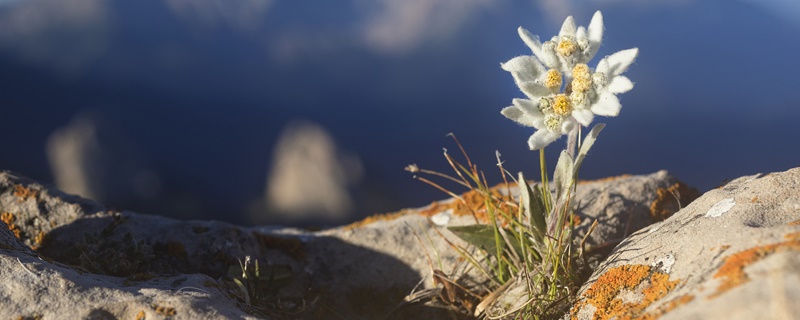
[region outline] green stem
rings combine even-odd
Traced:
[[[549,217],[552,207],[551,203],[552,201],[549,186],[547,169],[544,151],[543,147],[540,151],[540,169],[542,185],[542,192],[545,207],[545,211]]]
[[[495,241],[496,250],[497,268],[496,272],[501,283],[503,283],[507,280],[505,277],[505,268],[502,257],[502,248],[503,241],[502,237],[499,232],[498,228],[499,228],[494,210],[494,207],[491,202],[491,196],[488,186],[484,186],[486,195],[485,200],[485,206],[490,220],[492,221]]]

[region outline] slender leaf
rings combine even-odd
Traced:
[[[574,169],[574,163],[572,158],[566,150],[561,152],[561,153],[556,166],[554,176],[554,180],[556,191],[556,204],[560,204],[565,195],[568,193],[568,189],[573,179]]]
[[[492,255],[496,255],[497,249],[494,227],[490,225],[476,224],[477,225],[457,226],[452,226],[447,228],[460,238],[470,244],[483,250]]]
[[[530,220],[532,228],[532,232],[537,242],[542,243],[544,234],[546,235],[545,208],[542,195],[537,188],[533,188],[533,190],[521,171],[518,175],[518,182],[520,190],[520,208],[524,208],[524,213]]]
[[[489,254],[495,256],[498,252],[496,234],[492,225],[477,224],[476,225],[458,226],[447,227],[451,232],[468,243],[485,251]],[[501,232],[506,234],[503,236],[497,234],[500,238],[501,251],[507,247],[512,248],[516,254],[523,252],[520,239],[520,235],[510,230],[506,229],[500,228]],[[528,241],[526,245],[530,243]]]

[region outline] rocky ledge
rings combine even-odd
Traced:
[[[459,242],[444,226],[469,224],[481,218],[481,196],[469,192],[462,195],[464,202],[441,201],[422,208],[375,216],[351,225],[320,231],[275,227],[244,227],[213,221],[182,221],[114,209],[64,193],[8,171],[0,174],[0,212],[4,226],[0,225],[0,269],[5,279],[0,285],[0,318],[181,319],[354,319],[411,318],[450,319],[444,310],[420,304],[398,307],[411,291],[437,290],[431,276],[434,270],[450,272],[464,263],[446,241]],[[593,220],[599,225],[586,242],[608,254],[580,291],[578,301],[565,317],[580,319],[658,318],[677,319],[792,317],[800,308],[792,302],[800,298],[800,203],[798,199],[800,168],[785,172],[737,179],[696,199],[694,191],[662,171],[648,175],[624,176],[582,183],[575,198],[578,236],[584,235]],[[248,256],[260,263],[261,278],[242,283],[240,263]],[[255,305],[239,286],[258,285],[259,304]]]

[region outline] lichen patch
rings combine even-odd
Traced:
[[[15,188],[14,194],[17,198],[18,202],[21,202],[26,200],[29,198],[36,198],[38,195],[38,191],[22,185],[15,185],[14,190]]]
[[[581,309],[591,306],[595,308],[592,318],[597,320],[612,319],[641,319],[648,315],[645,311],[649,306],[658,301],[677,286],[680,280],[669,281],[669,275],[660,272],[646,265],[623,265],[609,270],[599,277],[583,294],[580,302],[575,305],[571,312],[572,319],[576,319]],[[623,299],[636,296],[638,300]]]
[[[472,190],[462,194],[461,199],[454,199],[448,202],[434,202],[427,208],[419,212],[420,215],[427,216],[432,216],[438,213],[448,210],[452,210],[453,215],[457,216],[474,215],[479,221],[488,223],[490,221],[487,209],[487,200],[485,194],[476,190]],[[508,214],[513,214],[517,212],[516,204],[516,200],[500,191],[505,187],[504,183],[489,189],[492,197],[492,201],[496,204],[499,210]]]
[[[699,197],[699,192],[695,189],[690,187],[684,183],[680,182],[677,182],[666,188],[658,188],[656,191],[656,199],[650,204],[650,216],[653,221],[663,221]]]
[[[713,299],[734,288],[748,282],[750,279],[744,269],[748,266],[753,264],[777,252],[783,252],[791,250],[796,251],[800,251],[800,233],[795,233],[785,236],[790,241],[756,247],[733,254],[727,257],[721,266],[714,275],[713,278],[720,279],[721,283],[717,288],[715,292],[708,296],[707,299]]]
[[[9,230],[13,233],[15,237],[21,240],[22,240],[21,235],[22,237],[22,230],[15,224],[16,220],[16,216],[13,214],[9,212],[3,212],[0,216],[0,220],[2,220],[7,226]]]

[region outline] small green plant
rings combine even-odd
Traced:
[[[306,311],[306,298],[288,298],[279,296],[278,292],[290,282],[292,274],[289,266],[269,265],[265,273],[259,265],[258,259],[252,259],[247,255],[243,261],[239,259],[239,266],[231,266],[228,271],[227,279],[231,282],[226,281],[222,282],[223,285],[232,282],[236,289],[228,291],[242,301],[256,315],[278,319],[291,318]]]
[[[406,170],[446,178],[483,195],[487,223],[448,227],[450,231],[472,246],[480,249],[483,255],[474,255],[468,248],[452,245],[467,260],[489,279],[492,290],[473,308],[471,316],[477,318],[547,319],[560,317],[566,309],[580,284],[579,269],[586,266],[580,262],[584,240],[573,239],[573,198],[576,192],[579,169],[605,124],[597,124],[583,137],[580,130],[590,125],[596,116],[617,116],[622,107],[616,95],[631,90],[634,84],[622,74],[634,61],[638,54],[637,48],[620,51],[600,60],[594,70],[587,65],[599,49],[603,35],[603,16],[598,10],[587,27],[577,27],[571,15],[565,20],[558,35],[543,43],[534,35],[520,27],[518,33],[534,53],[530,56],[517,56],[500,66],[510,73],[527,99],[512,99],[512,105],[500,111],[503,115],[519,124],[537,129],[528,140],[529,149],[539,151],[541,182],[532,186],[520,172],[516,177],[503,169],[498,153],[498,164],[507,188],[509,178],[516,181],[519,196],[514,200],[509,189],[505,194],[494,192],[487,183],[484,175],[470,160],[456,139],[467,162],[466,167],[445,153],[445,157],[459,178],[410,166]],[[561,152],[551,181],[548,175],[544,148],[566,134],[568,144]],[[460,197],[427,178],[417,178],[463,201]],[[503,298],[521,289],[525,299],[514,301]]]

